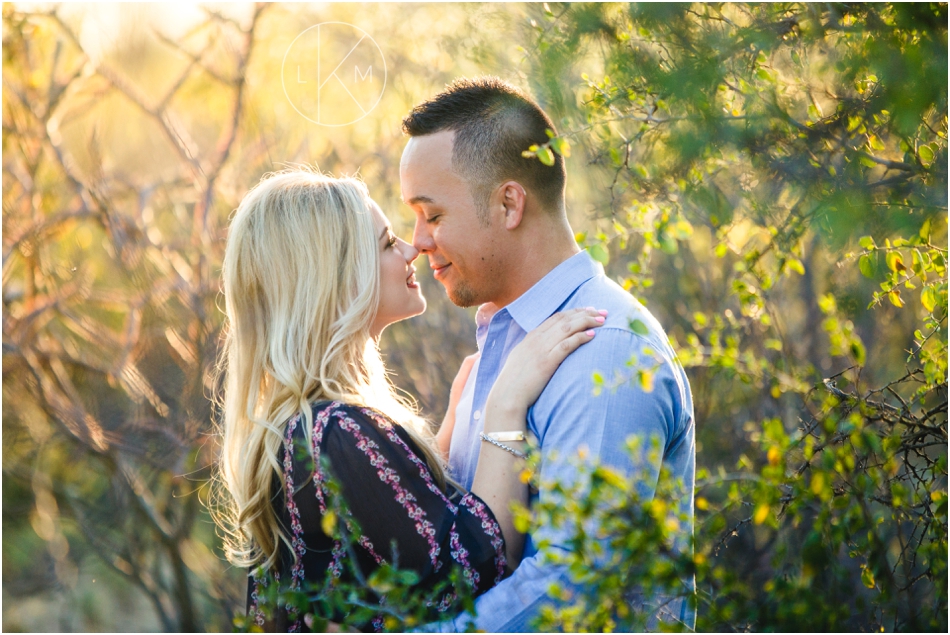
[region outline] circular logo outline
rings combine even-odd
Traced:
[[[388,70],[383,51],[376,41],[364,30],[352,24],[340,21],[329,21],[316,24],[299,33],[290,44],[286,50],[282,60],[281,69],[281,79],[282,89],[289,103],[299,115],[314,124],[327,127],[341,127],[357,123],[367,116],[374,110],[381,100],[387,84]],[[316,121],[305,114],[298,108],[288,93],[286,86],[284,73],[287,57],[297,40],[309,31],[324,25],[343,25],[348,26],[358,31],[371,41],[378,51],[383,64],[384,73],[382,86],[375,102],[362,116],[352,121],[341,124],[332,124]]]

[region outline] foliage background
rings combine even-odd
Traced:
[[[243,602],[244,574],[225,564],[206,507],[214,443],[208,394],[221,324],[217,277],[229,213],[263,173],[285,164],[310,163],[335,174],[360,173],[403,237],[413,221],[399,201],[400,118],[456,76],[495,73],[532,92],[560,127],[553,151],[569,152],[568,209],[580,242],[658,316],[687,366],[696,405],[698,478],[695,561],[701,630],[946,630],[947,483],[946,478],[947,4],[888,5],[550,5],[358,4],[286,5],[3,5],[3,630],[227,630]],[[316,23],[338,20],[367,30],[384,51],[390,76],[379,106],[357,125],[321,128],[294,113],[280,87],[280,61],[294,36]],[[472,311],[455,308],[421,265],[427,314],[389,329],[382,342],[396,380],[438,422],[458,362],[474,349]],[[561,615],[545,627],[608,627]],[[648,575],[643,548],[626,554]],[[649,373],[631,372],[629,379],[649,388]]]

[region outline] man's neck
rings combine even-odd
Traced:
[[[519,255],[520,265],[511,267],[504,273],[507,283],[499,296],[490,300],[500,309],[515,301],[560,264],[582,251],[575,242],[568,226],[567,232],[559,231],[536,235],[523,246]]]

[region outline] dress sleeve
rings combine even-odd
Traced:
[[[405,430],[374,410],[339,404],[332,404],[314,415],[315,449],[328,460],[330,474],[326,474],[319,460],[314,464],[313,482],[318,491],[331,474],[338,483],[351,520],[360,528],[354,535],[361,552],[360,565],[365,574],[383,562],[394,563],[400,568],[415,570],[424,584],[447,576],[453,562],[461,566],[463,574],[477,592],[485,590],[501,579],[506,571],[504,540],[499,526],[488,507],[474,495],[443,491],[436,482],[421,452]],[[301,514],[304,534],[323,530],[305,525],[316,521],[312,514]]]

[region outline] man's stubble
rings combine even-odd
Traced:
[[[445,288],[450,301],[457,306],[464,308],[470,307],[479,304],[475,290],[465,281],[460,281],[451,289]]]

